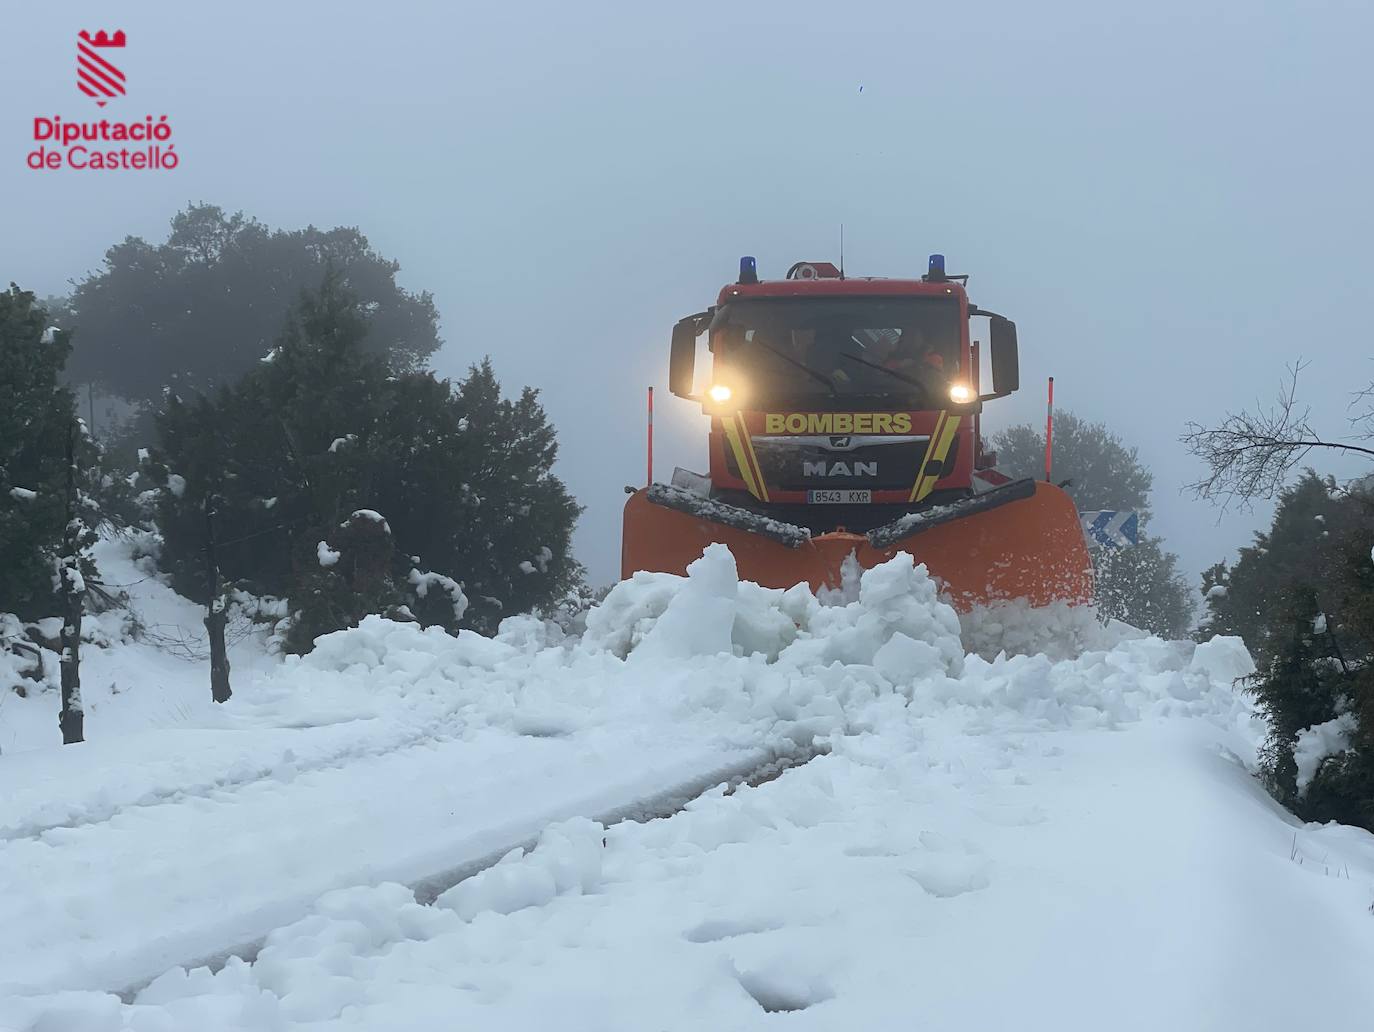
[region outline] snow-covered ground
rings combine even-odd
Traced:
[[[112,593],[124,591],[132,598],[132,607],[84,616],[82,638],[113,647],[82,649],[81,668],[87,740],[102,741],[153,728],[193,727],[216,722],[216,709],[209,692],[208,652],[203,625],[204,608],[192,604],[161,582],[149,557],[133,558],[142,539],[104,538],[93,549],[103,579]],[[60,746],[57,691],[34,692],[14,675],[15,661],[0,650],[0,755]],[[229,651],[235,682],[248,682],[280,662],[266,650],[263,632],[252,633],[236,613]],[[46,650],[44,660],[49,682],[57,683],[57,654]],[[121,647],[136,632],[144,644],[134,647]],[[51,636],[55,639],[61,620],[52,618]],[[23,685],[24,698],[12,691],[14,684]]]
[[[856,601],[822,606],[802,588],[782,593],[738,583],[728,552],[713,548],[686,579],[644,574],[614,590],[576,642],[529,618],[508,622],[498,639],[454,638],[376,619],[326,639],[309,658],[270,665],[239,679],[230,705],[189,709],[181,719],[63,749],[6,752],[0,761],[0,1028],[154,1032],[188,1029],[594,1029],[797,1028],[1268,1029],[1365,1027],[1374,1008],[1374,836],[1348,828],[1303,826],[1274,806],[1249,773],[1262,729],[1231,683],[1251,662],[1234,638],[1197,645],[1088,630],[1076,614],[988,614],[961,628],[921,569],[901,558],[865,575]],[[711,770],[820,745],[829,752],[755,788],[709,791],[671,818],[605,827],[586,819]],[[423,907],[405,885],[543,831],[533,852],[516,851]],[[189,971],[180,965],[270,932],[255,960]],[[1059,643],[1051,655],[996,656],[997,635],[1026,644],[1048,635]],[[110,993],[165,971],[127,1004]]]

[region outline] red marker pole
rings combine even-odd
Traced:
[[[648,390],[647,423],[647,476],[646,487],[652,485],[653,481],[653,411],[654,387],[649,385]]]
[[[1048,394],[1045,463],[1045,482],[1051,482],[1052,459],[1053,408],[1054,376],[1048,378]]]

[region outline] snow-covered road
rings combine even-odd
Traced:
[[[181,726],[84,748],[0,757],[6,780],[28,787],[0,804],[0,1028],[151,1032],[191,1029],[664,1029],[764,1027],[782,1021],[808,1028],[1244,1029],[1357,1028],[1373,1010],[1374,836],[1343,827],[1301,827],[1269,800],[1249,773],[1260,728],[1231,682],[1251,668],[1239,641],[1118,640],[1067,656],[966,657],[954,613],[938,601],[924,570],[898,560],[865,575],[857,601],[821,606],[806,591],[770,592],[737,582],[728,553],[713,549],[685,580],[652,574],[620,586],[592,616],[582,641],[559,641],[534,621],[513,621],[497,640],[446,636],[372,618],[265,676],[201,728]],[[717,766],[819,745],[831,751],[755,788],[708,792],[668,819],[603,827],[589,816]],[[542,830],[533,852],[517,851],[422,906],[404,884]],[[188,972],[180,966],[275,926],[253,960]],[[90,989],[117,988],[170,966],[130,1003]]]
[[[552,831],[534,854],[510,860],[423,908],[398,886],[361,887],[329,894],[304,921],[276,932],[253,966],[236,964],[219,974],[172,972],[142,994],[133,1008],[102,1005],[131,1028],[318,1029],[702,1029],[771,1027],[786,1010],[790,1027],[817,1029],[1227,1029],[1358,1028],[1374,1003],[1367,909],[1374,858],[1368,838],[1339,829],[1294,830],[1224,750],[1218,729],[1150,721],[1131,729],[1086,736],[1069,731],[983,735],[972,750],[893,753],[894,737],[866,735],[759,788],[705,799],[670,820],[609,830],[578,822]],[[1305,854],[1354,868],[1354,875],[1290,859],[1294,831]]]
[[[34,789],[87,795],[93,812],[56,825],[6,799],[0,853],[0,926],[0,986],[28,991],[70,988],[118,990],[150,979],[172,965],[200,960],[253,941],[304,914],[319,894],[337,886],[392,881],[414,884],[469,865],[537,836],[547,824],[575,816],[598,817],[655,794],[763,763],[765,753],[689,741],[614,739],[591,733],[562,738],[519,736],[488,729],[464,738],[422,737],[388,750],[369,740],[350,744],[342,731],[361,737],[362,728],[344,727],[256,734],[246,750],[243,731],[152,732],[85,750],[86,786],[53,773],[64,757],[30,752],[10,765],[10,776]],[[219,786],[207,777],[182,790],[175,775],[123,805],[108,804],[99,780],[145,774],[144,758],[169,748],[210,768],[219,762],[235,775]]]

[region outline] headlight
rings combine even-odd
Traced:
[[[715,384],[710,387],[707,392],[710,400],[717,404],[723,404],[732,398],[732,391],[729,386],[722,384]]]
[[[951,401],[957,404],[962,404],[967,403],[973,400],[973,392],[967,385],[961,384],[955,384],[950,387],[949,392],[949,396]]]

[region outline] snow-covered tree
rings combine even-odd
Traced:
[[[0,294],[0,612],[10,612],[28,620],[59,613],[61,605],[56,565],[62,553],[67,523],[67,431],[76,418],[74,395],[60,380],[70,345],[67,334],[49,328],[46,311],[36,303],[33,295],[12,285]],[[79,497],[75,515],[86,527],[94,524],[94,502],[90,493],[95,454],[88,437],[79,432],[74,444]],[[78,555],[79,573],[88,578],[95,572],[84,550]]]
[[[1207,572],[1204,633],[1238,633],[1246,642],[1259,668],[1249,683],[1271,730],[1261,758],[1265,780],[1277,798],[1305,820],[1354,822],[1374,830],[1374,498],[1359,484],[1347,489],[1308,470],[1295,484],[1282,489],[1272,526],[1241,551],[1234,565],[1219,564]]]
[[[166,542],[164,558],[179,587],[194,595],[200,590],[203,497],[211,490],[217,495],[218,561],[226,577],[250,590],[291,598],[296,617],[288,641],[304,651],[318,634],[352,624],[367,612],[409,613],[424,621],[491,631],[504,615],[554,603],[578,580],[581,570],[568,552],[572,526],[579,510],[551,470],[557,443],[532,390],[505,401],[488,363],[479,366],[456,388],[430,373],[400,371],[361,347],[367,327],[352,298],[331,275],[319,291],[305,294],[290,325],[265,362],[215,397],[169,395],[158,418],[160,444],[146,464]],[[463,607],[428,591],[436,576],[462,585]],[[387,529],[380,538],[357,521],[362,512],[375,513]]]
[[[1216,425],[1191,424],[1182,440],[1207,469],[1193,487],[1195,494],[1223,506],[1279,498],[1272,525],[1228,568],[1223,562],[1207,572],[1204,583],[1208,610],[1204,630],[1241,634],[1259,666],[1250,685],[1271,725],[1263,759],[1265,777],[1275,796],[1306,820],[1352,822],[1374,830],[1374,478],[1366,476],[1343,486],[1308,469],[1293,483],[1290,476],[1301,462],[1323,455],[1374,458],[1374,383],[1355,391],[1347,411],[1348,433],[1340,438],[1321,433],[1311,409],[1300,403],[1297,387],[1302,361],[1290,367],[1287,382],[1270,405],[1227,415]]]

